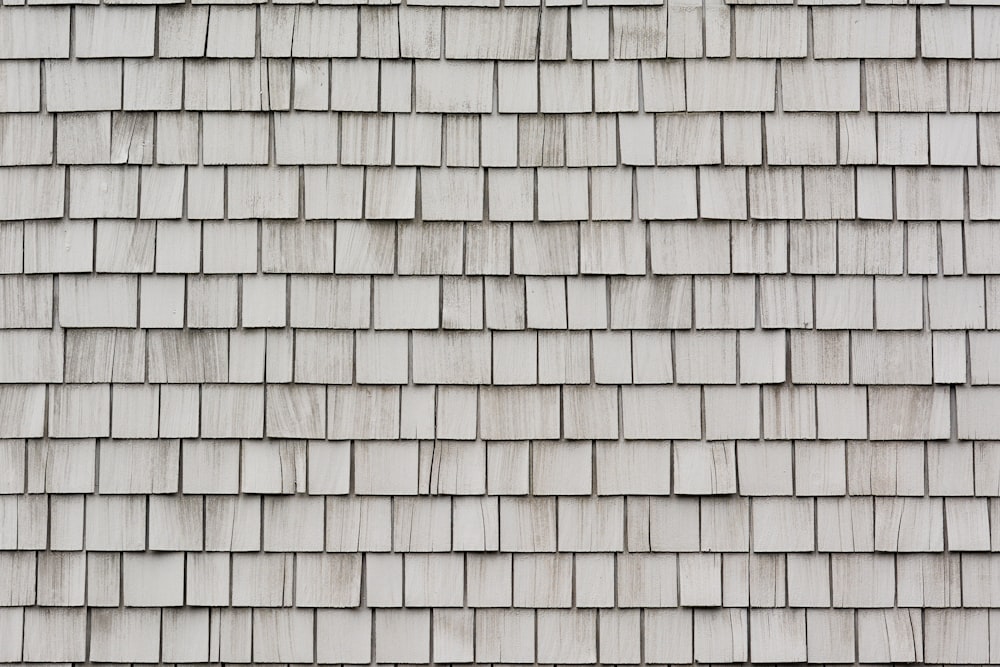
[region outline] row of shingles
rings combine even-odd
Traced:
[[[869,53],[870,51],[888,48],[888,55],[911,55],[911,51],[915,50],[915,32],[906,28],[915,21],[915,11],[911,8],[885,8],[862,11],[828,8],[817,14],[825,20],[854,22],[855,29],[847,32],[851,39],[838,41],[837,45],[847,45],[847,55],[885,55],[880,53]],[[738,50],[749,56],[762,56],[773,55],[769,52],[776,49],[781,52],[776,55],[787,55],[800,56],[806,54],[795,52],[804,49],[806,28],[805,21],[805,9],[795,8],[769,8],[765,10],[755,8],[751,10],[737,10],[737,17],[744,17],[749,22],[746,29],[741,33],[737,31]],[[124,49],[123,53],[135,50],[138,55],[151,55],[153,32],[154,27],[152,9],[137,8],[100,10],[88,9],[81,16],[81,31],[86,39],[82,43],[95,45],[96,52],[84,55],[121,55],[117,51],[105,53],[100,45],[107,40],[96,39],[102,34],[116,27],[121,27],[130,22],[142,25],[134,31],[140,44],[133,45],[127,44],[119,46]],[[191,39],[190,34],[197,36],[199,25],[208,35],[208,42],[212,43],[212,36],[225,41],[240,42],[240,48],[246,50],[243,40],[235,39],[252,27],[252,22],[246,19],[252,18],[256,10],[244,10],[237,8],[212,8],[212,15],[216,17],[220,24],[234,21],[243,26],[244,30],[222,30],[221,27],[213,31],[209,15],[196,13],[203,8],[193,8],[194,18],[186,17],[178,20],[177,25],[166,28],[162,34],[169,36],[183,35],[183,39]],[[962,42],[961,35],[962,18],[971,25],[971,12],[964,10],[951,11],[943,8],[923,8],[930,12],[937,12],[926,17],[926,22],[930,27],[941,23],[943,27],[936,31],[929,29],[925,31],[925,35],[945,34],[950,31],[957,32],[958,36],[951,39],[927,37],[934,43],[952,41]],[[530,20],[526,21],[522,17],[514,15],[517,10],[493,12],[494,20],[509,23],[509,17],[513,17],[521,28],[530,28]],[[593,13],[597,11],[599,18],[596,24],[600,34],[601,17],[607,22],[607,10],[588,10],[591,14],[580,14],[591,18],[579,20],[580,26],[594,24]],[[996,23],[995,17],[983,9],[982,20],[976,20],[977,30],[981,24],[983,31],[990,32]],[[899,33],[898,46],[900,53],[895,54],[894,40],[877,39],[887,25],[893,34]],[[505,32],[507,35],[516,34],[515,42],[528,44],[533,32],[529,30],[521,30],[524,34],[519,35],[516,28]],[[276,30],[274,38],[292,43],[292,30],[288,29],[288,36],[284,35],[282,30]],[[765,44],[752,42],[760,39],[758,34],[778,34],[782,39],[768,39]],[[52,15],[51,21],[62,24],[65,17],[68,29],[68,15]],[[339,16],[335,23],[344,24],[351,23],[346,19],[357,18],[356,10],[353,16]],[[461,46],[455,46],[456,55],[483,55],[465,52]],[[652,41],[658,44],[667,41],[666,26],[661,40],[659,35]],[[740,34],[747,35],[750,42],[740,47]],[[457,13],[454,20],[457,25],[463,24],[463,15]],[[378,25],[393,26],[392,21],[374,21]],[[9,20],[13,27],[22,19],[14,17],[13,21]],[[505,50],[502,44],[495,55],[502,55]],[[543,14],[543,16],[560,16],[557,12]],[[30,28],[39,26],[30,25],[32,21],[22,21]],[[816,55],[845,55],[836,52],[828,54],[824,53]],[[978,43],[989,43],[989,39],[980,39]],[[473,44],[480,45],[485,42],[476,39]],[[310,16],[313,10],[310,8],[305,15]],[[321,19],[320,23],[326,24],[330,21]],[[144,13],[137,15],[136,9]],[[303,38],[300,43],[310,41]],[[202,43],[199,39],[191,43]],[[482,46],[471,46],[473,50]],[[188,27],[188,30],[174,29]],[[628,26],[627,20],[621,25]],[[516,43],[514,52],[519,50]],[[573,12],[583,12],[582,8]],[[338,10],[329,8],[327,12]],[[451,10],[457,12],[470,10]],[[821,30],[818,34],[827,34]],[[418,103],[422,96],[418,94]],[[635,34],[627,37],[636,38]],[[170,48],[164,49],[169,54]],[[627,41],[623,35],[622,42]],[[394,41],[387,39],[388,44]],[[350,41],[345,39],[341,44]],[[621,47],[615,50],[622,52]],[[501,34],[493,30],[493,34]],[[354,10],[339,10],[350,12]],[[461,30],[455,34],[462,34]],[[429,25],[434,22],[425,22]],[[490,43],[488,38],[485,43]],[[270,52],[270,48],[264,50]],[[59,86],[53,86],[58,90]]]
[[[1000,495],[1000,448],[993,442],[901,441],[676,441],[672,444],[652,441],[487,441],[308,441],[170,440],[161,446],[152,441],[102,441],[91,439],[6,439],[1,446],[5,463],[2,493],[101,494],[183,494],[188,495],[281,494],[342,495],[351,492],[364,496],[438,494],[464,496],[497,495],[641,496],[738,494],[750,497],[815,496],[819,497],[866,496],[994,497]],[[358,509],[352,501],[340,499],[337,511],[347,515]],[[481,498],[467,498],[454,511],[467,513]],[[383,511],[388,518],[389,506],[385,497],[365,512]],[[858,537],[854,549],[872,548],[872,539]],[[336,541],[341,546],[361,539],[354,534]],[[828,535],[819,550],[836,551]],[[97,446],[103,446],[103,459],[97,464]],[[562,469],[575,472],[573,477],[561,477]]]
[[[973,220],[994,220],[1000,208],[992,193],[1000,179],[1000,170],[989,168],[860,167],[856,192],[854,168],[752,167],[748,169],[709,167],[643,167],[632,169],[493,169],[406,167],[307,167],[302,178],[297,167],[70,166],[0,168],[0,192],[6,199],[0,213],[0,220],[60,219],[68,209],[70,218],[154,218],[233,219],[274,218],[407,220],[418,216],[426,220],[538,220],[547,221],[645,219],[649,220],[724,219],[847,219],[962,220],[965,216],[964,184],[968,182],[969,214]],[[673,194],[668,198],[657,195],[661,190]],[[591,176],[599,187],[591,189]]]
[[[854,611],[786,609],[605,611],[585,610],[386,610],[372,611],[294,610],[198,610],[148,609],[40,611],[13,607],[3,615],[4,626],[19,630],[4,656],[13,661],[23,658],[31,662],[65,659],[110,662],[205,662],[209,661],[321,663],[364,662],[425,664],[433,658],[445,662],[504,662],[591,663],[601,660],[620,664],[714,662],[816,662],[852,660],[856,646],[863,661],[882,662],[889,656],[904,662],[927,660],[944,663],[987,663],[990,659],[989,638],[1000,620],[989,610],[865,610]],[[952,638],[956,632],[970,641],[956,643]]]
[[[9,253],[2,265],[4,273],[206,274],[191,281],[212,281],[215,274],[339,274],[385,276],[440,276],[448,295],[456,299],[461,285],[478,293],[473,300],[482,302],[482,281],[475,276],[579,276],[567,289],[582,290],[602,276],[694,275],[703,289],[715,282],[747,290],[748,274],[845,275],[859,293],[864,291],[862,276],[876,276],[877,287],[902,294],[920,284],[913,280],[891,280],[890,276],[931,276],[931,291],[947,290],[961,282],[941,278],[997,274],[996,260],[986,252],[998,230],[995,222],[869,221],[675,221],[639,222],[605,221],[555,223],[537,225],[525,222],[438,222],[324,221],[293,223],[277,220],[206,221],[202,222],[99,220],[96,224],[91,220],[0,222]],[[901,305],[907,312],[907,324],[896,324],[883,307],[880,328],[921,328],[924,322],[907,297]],[[43,289],[44,277],[19,278],[4,277],[5,289]],[[282,292],[278,275],[253,277],[253,289]],[[7,327],[35,326],[16,323],[45,317],[9,312]],[[284,318],[263,323],[251,312],[248,326],[283,326]],[[550,318],[553,324],[530,328],[565,328],[566,316]],[[533,279],[543,294],[557,283]],[[946,328],[943,310],[929,328]],[[604,328],[606,324],[582,325],[579,320],[569,328]],[[717,328],[706,319],[698,318],[697,328]],[[969,319],[969,328],[983,328],[984,319]],[[840,328],[872,328],[872,324],[858,326],[853,320]],[[641,247],[648,231],[649,259]],[[820,328],[839,328],[823,318]],[[82,280],[86,289],[88,277],[69,277],[70,282]],[[69,315],[62,322],[71,327],[75,316]],[[379,277],[387,290],[394,281]],[[823,249],[838,245],[836,254]],[[699,252],[696,262],[687,252]]]
[[[622,61],[526,62],[467,60],[368,61],[360,60],[295,60],[296,82],[292,83],[293,62],[286,59],[227,59],[115,59],[45,60],[47,110],[55,112],[116,110],[145,111],[194,111],[329,110],[350,112],[491,113],[495,106],[500,113],[670,112],[679,111],[767,112],[775,110],[776,59],[707,59]],[[860,111],[860,91],[866,94],[865,110],[872,112],[996,112],[1000,104],[991,84],[1000,76],[1000,62],[993,60],[868,59],[861,68],[857,60],[817,60],[781,61],[789,79],[781,94],[784,110]],[[8,61],[3,68],[13,83],[3,102],[5,110],[28,111],[39,109],[39,68],[36,61]],[[413,81],[414,98],[395,92],[409,88]],[[818,76],[831,88],[814,88]],[[866,72],[863,92],[858,76],[862,68]]]
[[[498,553],[484,554],[356,553],[352,554],[288,553],[138,552],[102,553],[7,551],[0,554],[4,575],[0,583],[4,607],[39,605],[45,607],[123,607],[346,608],[468,608],[468,612],[486,608],[545,609],[714,607],[797,608],[870,608],[961,607],[977,609],[995,606],[996,554],[975,553],[846,554],[842,553],[676,553]],[[229,579],[259,583],[229,592]]]
[[[409,554],[451,552],[578,553],[667,553],[653,558],[629,557],[628,563],[649,565],[654,576],[657,562],[673,567],[676,553],[703,553],[692,565],[708,563],[707,553],[893,553],[988,552],[997,548],[995,531],[997,499],[952,497],[807,497],[663,496],[597,497],[398,497],[287,495],[200,495],[71,495],[0,495],[4,515],[21,518],[20,526],[10,521],[0,536],[7,551],[107,552],[180,551],[235,552],[395,552]],[[237,606],[283,604],[273,588],[241,591]],[[651,586],[643,584],[619,606],[676,606],[676,593],[667,598],[642,597]],[[996,577],[996,558],[970,556],[968,565],[976,580]],[[25,559],[12,556],[4,560],[5,591],[26,587],[15,566]],[[180,601],[184,586],[162,588],[163,575],[147,581],[157,592]],[[224,581],[229,581],[228,557],[202,562]],[[241,559],[244,567],[280,566],[281,559],[265,556]],[[873,556],[833,556],[843,563],[871,564]],[[183,562],[161,558],[149,563],[183,570]],[[521,564],[551,563],[551,558],[521,558]],[[569,584],[564,595],[536,599],[569,601]],[[216,593],[205,604],[229,604]],[[520,606],[569,606],[538,601]],[[402,559],[397,558],[381,566],[401,567]],[[452,556],[443,556],[432,563],[455,562]],[[986,607],[970,588],[966,595]],[[875,556],[892,568],[892,557]],[[533,586],[519,596],[527,601]],[[892,594],[880,604],[892,606]],[[448,605],[439,599],[424,605]],[[59,531],[48,537],[48,525]],[[344,560],[327,558],[329,566]],[[839,606],[855,606],[858,602],[842,602]],[[813,604],[830,605],[826,598]]]
[[[949,407],[949,387],[894,386],[868,387],[796,385],[746,385],[702,390],[696,386],[579,386],[445,387],[436,392],[392,385],[350,386],[284,385],[204,385],[201,390],[194,385],[118,385],[115,394],[128,402],[112,414],[110,385],[52,385],[0,385],[5,402],[20,411],[4,418],[5,438],[154,437],[368,439],[394,440],[404,436],[460,440],[589,439],[726,439],[804,440],[866,437],[878,441],[947,439],[954,434],[950,423],[953,412],[957,423],[955,435],[962,440],[995,439],[1000,431],[996,411],[1000,393],[995,387],[958,387],[955,410]],[[568,413],[565,423],[559,421],[560,408]],[[51,396],[46,427],[46,397]],[[733,404],[740,406],[739,414],[732,414]]]
[[[460,58],[566,58],[570,23],[577,31],[580,47],[600,52],[587,54],[601,61],[610,54],[656,58],[671,55],[692,58],[701,56],[701,8],[678,7],[676,21],[667,22],[668,8],[614,8],[615,22],[607,8],[554,9],[541,13],[533,9],[482,11],[454,8],[445,11],[445,26],[453,24],[454,41],[445,48],[445,57]],[[816,57],[908,58],[916,55],[916,8],[817,8],[815,34],[844,34],[847,38],[817,44]],[[260,53],[264,56],[340,57],[358,55],[357,35],[352,29],[360,19],[356,8],[283,8],[266,6],[264,21],[274,29],[262,32]],[[163,8],[160,55],[251,57],[255,56],[255,8]],[[152,56],[156,10],[149,8],[78,8],[79,57]],[[802,57],[806,55],[807,10],[803,8],[737,8],[736,55],[747,57]],[[923,8],[925,56],[971,57],[972,24],[980,38],[975,43],[987,45],[999,22],[992,8],[977,8],[974,21],[971,9]],[[361,17],[362,55],[377,55],[382,44],[389,45],[386,58],[401,55],[391,45],[409,42],[424,42],[432,50],[415,55],[439,56],[442,24],[433,20],[434,9],[409,9],[422,16],[419,20],[391,20],[396,8],[364,8]],[[59,36],[69,28],[69,13],[48,9],[8,13],[8,33],[20,28],[33,35],[50,22],[59,28],[40,48],[13,39],[12,55],[39,57],[68,55],[68,33],[63,45]],[[423,63],[427,83],[439,83],[445,63]],[[319,29],[344,32],[344,39],[323,41],[311,33]],[[134,34],[131,41],[99,39],[126,27]],[[924,73],[912,83],[925,87],[941,77]],[[418,66],[417,105],[434,97],[422,93]],[[738,66],[733,62],[716,62],[716,73]],[[474,70],[455,66],[450,74],[475,75]],[[53,72],[55,85],[67,77],[68,69]],[[179,78],[160,70],[159,84]],[[671,54],[670,44],[679,43],[683,52]],[[608,39],[612,32],[614,45],[592,46]],[[204,62],[205,72],[224,73]],[[356,78],[366,78],[361,70],[351,72]],[[668,34],[675,24],[680,34]],[[722,88],[709,89],[716,96]],[[994,55],[984,51],[979,57]]]
[[[460,276],[462,247],[457,244],[450,263],[455,275],[426,275],[427,271],[394,271],[382,258],[394,256],[392,244],[379,245],[371,266],[344,263],[334,276],[334,262],[301,262],[311,274],[285,274],[291,267],[264,267],[265,275],[175,275],[200,270],[197,264],[167,268],[168,258],[161,257],[160,275],[134,275],[141,270],[129,263],[128,273],[88,274],[92,267],[52,261],[64,289],[58,321],[63,327],[191,328],[282,327],[333,329],[561,329],[749,329],[759,325],[765,329],[922,330],[995,329],[997,279],[989,275],[961,275],[950,254],[943,257],[946,270],[938,275],[936,254],[889,252],[865,262],[778,263],[768,252],[742,254],[735,243],[732,264],[717,257],[730,252],[729,223],[663,223],[652,228],[657,243],[651,274],[627,252],[629,246],[611,236],[611,245],[622,244],[622,256],[602,263],[583,257],[585,275],[581,275],[576,223],[557,234],[542,233],[546,228],[514,223],[513,249],[519,253],[529,241],[540,245],[535,254],[514,261],[514,276],[503,262],[489,263],[485,272],[469,257],[468,275]],[[49,328],[53,325],[55,281],[51,275],[3,275],[0,286],[10,299],[2,312],[0,327],[11,329]],[[757,225],[760,229],[734,230],[734,239],[757,244],[770,243],[786,254],[785,224]],[[691,276],[672,244],[695,251],[703,249],[716,261],[714,273]],[[902,223],[862,224],[876,232],[857,234],[863,242],[893,244],[906,228]],[[838,240],[836,234],[791,234],[791,241],[811,247]],[[140,286],[163,296],[164,302],[134,303]],[[309,310],[331,297],[349,310],[339,312]],[[372,241],[363,228],[340,240]],[[614,231],[628,231],[632,223],[603,223]],[[994,267],[975,263],[970,272],[992,272]],[[241,313],[239,294],[255,298]],[[247,262],[235,268],[256,273],[257,265]],[[569,257],[555,245],[561,240],[573,250]],[[513,247],[508,237],[499,247],[506,253]],[[657,304],[654,295],[658,291],[671,298]],[[494,223],[477,223],[507,231],[511,228]],[[313,240],[314,235],[302,235],[289,241]],[[901,276],[907,258],[911,275]],[[910,222],[910,235],[923,228]],[[197,253],[199,243],[182,246]],[[115,301],[100,298],[106,290]],[[712,242],[722,246],[707,252]],[[468,243],[466,253],[478,247]]]
[[[257,8],[192,6],[162,7],[76,7],[74,55],[78,57],[151,57],[157,45],[160,57],[252,58],[256,56],[431,58],[443,57],[459,59],[540,59],[685,58],[730,56],[730,20],[735,14],[735,56],[743,58],[806,57],[809,16],[807,7],[739,7],[732,11],[720,3],[704,7],[683,1],[655,7],[510,8],[487,10],[453,7],[286,7],[265,5],[259,10],[264,27],[257,50]],[[816,58],[995,58],[1000,13],[991,7],[930,7],[821,7],[813,10],[814,54]],[[6,10],[2,28],[10,37],[4,56],[22,58],[69,57],[70,8],[10,9]],[[917,14],[921,22],[918,51]],[[106,39],[126,33],[129,39]]]
[[[0,357],[0,383],[119,383],[120,400],[128,402],[129,383],[256,382],[342,385],[347,384],[494,385],[633,385],[667,384],[714,385],[791,383],[803,385],[865,385],[996,384],[1000,374],[995,350],[998,333],[962,330],[961,312],[950,311],[957,318],[935,333],[904,330],[919,327],[919,283],[915,291],[917,326],[877,331],[829,329],[753,330],[755,313],[749,309],[745,322],[705,330],[590,331],[572,326],[570,331],[432,331],[438,322],[423,321],[376,315],[375,331],[313,330],[219,331],[236,327],[236,322],[194,322],[190,331],[154,329],[148,334],[136,331],[131,344],[150,357],[126,356],[124,368],[114,369],[105,361],[114,349],[115,331],[82,327],[74,321],[68,331],[4,330],[0,335],[5,350]],[[550,311],[529,312],[526,325],[533,329],[566,328],[565,310],[561,324],[549,319]],[[295,344],[309,360],[288,364],[287,348]],[[831,295],[820,294],[820,308],[843,313]],[[93,322],[92,327],[134,327],[133,322]],[[954,292],[933,296],[949,303],[969,295]],[[583,311],[595,326],[605,312]],[[384,294],[379,308],[394,304]],[[839,296],[851,301],[852,292],[844,289]],[[832,285],[828,280],[817,287],[824,291]],[[871,280],[858,286],[871,292]],[[901,319],[912,314],[900,309]],[[966,358],[972,367],[965,373]]]
[[[752,275],[789,274],[825,276],[840,274],[860,293],[865,276],[875,276],[876,291],[899,292],[905,324],[891,316],[888,301],[877,306],[882,313],[878,329],[922,329],[923,320],[910,292],[919,291],[916,276],[948,277],[986,275],[1000,272],[988,250],[998,232],[996,222],[842,220],[670,221],[638,222],[610,221],[529,223],[436,221],[428,222],[339,221],[227,220],[184,221],[74,220],[0,222],[6,253],[0,264],[5,289],[41,289],[45,273],[151,274],[206,274],[192,281],[206,281],[223,274],[276,274],[244,277],[244,287],[284,302],[281,275],[322,274],[440,277],[447,298],[482,303],[483,281],[477,276],[572,276],[569,298],[594,289],[603,276],[694,275],[697,290],[714,284],[746,290]],[[261,318],[251,303],[247,326],[283,326],[286,318],[264,306],[267,317]],[[5,327],[34,326],[12,323],[46,318],[11,312],[5,316]],[[460,325],[444,314],[445,328],[482,328],[482,318],[466,318],[479,324]],[[607,324],[572,318],[569,328],[605,328]],[[697,328],[746,328],[745,324],[715,326],[696,314]],[[963,281],[930,280],[932,291]],[[533,279],[541,295],[557,284]],[[566,327],[566,317],[553,316],[554,324],[530,328]],[[873,328],[850,321],[839,329]],[[819,328],[839,328],[821,315]],[[983,328],[983,321],[970,320],[970,328]],[[649,234],[649,259],[642,245]],[[34,274],[31,278],[13,278],[13,274]],[[733,320],[720,311],[719,322]],[[475,294],[460,298],[462,288]],[[930,328],[945,328],[941,319]],[[147,275],[151,289],[158,282]]]
[[[137,164],[144,165],[345,165],[460,168],[670,166],[707,165],[751,166],[764,164],[778,166],[884,165],[889,166],[988,166],[1000,163],[1000,116],[969,114],[878,113],[857,115],[718,112],[646,114],[583,113],[528,115],[426,114],[202,112],[120,112],[78,110],[72,113],[46,114],[11,113],[0,115],[0,136],[5,139],[0,166]],[[739,140],[752,129],[765,138],[750,146]],[[835,104],[817,100],[802,105],[820,110]],[[638,103],[625,103],[620,110],[634,110]],[[154,132],[159,135],[154,157]],[[61,141],[54,149],[56,133]]]

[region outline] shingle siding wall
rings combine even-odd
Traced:
[[[1000,663],[1000,458],[1000,8],[978,1],[933,4],[651,0],[555,1],[423,0],[400,4],[143,4],[2,0],[0,23],[0,663],[616,664],[769,663]]]

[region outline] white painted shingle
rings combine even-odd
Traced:
[[[161,609],[132,609],[102,609],[92,612],[90,631],[90,655],[96,659],[104,661],[127,660],[158,660],[160,645],[160,631]]]
[[[116,110],[122,108],[122,61],[117,59],[94,59],[71,66],[67,60],[46,60],[44,73],[47,83],[45,91],[46,108],[50,111],[68,112],[83,111]]]
[[[737,58],[800,58],[806,55],[807,12],[806,8],[767,7],[738,7],[735,12],[736,54]]]
[[[685,69],[687,92],[687,110],[692,111],[770,111],[774,109],[775,89],[775,60],[685,60]]]
[[[888,609],[884,610],[858,610],[858,652],[867,659],[876,660],[880,659],[895,660],[921,660],[923,656],[923,629],[919,610]]]
[[[535,610],[488,609],[476,613],[476,627],[475,652],[478,660],[501,659],[514,663],[531,662],[535,654]]]
[[[703,55],[703,42],[702,38],[703,26],[703,13],[702,6],[697,3],[684,0],[675,0],[667,3],[667,56],[671,58],[697,58]]]
[[[888,60],[867,59],[865,64],[867,111],[892,112],[944,111],[948,105],[946,90],[947,73],[943,62],[932,60]]]
[[[647,650],[651,659],[660,662],[690,662],[692,658],[692,611],[687,609],[678,609],[674,610],[649,610],[644,617],[644,633],[650,640]]]
[[[237,219],[266,217],[273,218],[296,218],[298,213],[299,171],[291,168],[232,167],[227,169],[228,193],[227,205],[229,217]]]
[[[76,11],[74,31],[74,55],[79,58],[148,57],[153,56],[156,13],[152,7],[130,7],[96,6],[94,7],[82,7]]]
[[[205,110],[259,111],[276,110],[286,110],[290,108],[291,86],[290,82],[291,70],[289,63],[279,60],[265,60],[257,58],[227,61],[219,59],[185,61],[185,108]]]
[[[701,435],[701,400],[699,391],[692,387],[635,387],[623,387],[622,393],[623,437],[627,439],[669,438],[686,439],[698,439]]]
[[[663,7],[630,7],[614,7],[612,11],[612,34],[613,38],[612,49],[616,59],[654,58],[662,58],[666,56],[667,14]]]
[[[816,37],[814,52],[816,58],[913,58],[916,54],[916,31],[917,9],[910,7],[887,7],[859,8],[824,7],[815,9],[813,13],[814,33]]]
[[[852,377],[857,384],[929,384],[931,380],[931,337],[926,334],[853,332],[851,338]]]
[[[200,6],[171,6],[159,12],[158,49],[161,58],[194,57],[204,56],[208,23],[209,7]]]
[[[923,57],[936,58],[955,58],[966,59],[972,57],[972,8],[963,8],[945,12],[941,7],[925,7],[920,9],[921,35],[921,53]]]
[[[784,111],[860,111],[860,66],[858,60],[819,60],[804,59],[782,61],[782,107]]]
[[[415,111],[422,112],[464,113],[483,113],[492,111],[494,66],[492,62],[472,61],[465,63],[451,63],[420,60],[415,63]]]
[[[721,494],[734,493],[737,488],[735,443],[729,442],[676,442],[673,449],[673,467],[676,472],[675,493],[680,494]]]
[[[537,48],[539,11],[529,8],[519,8],[486,13],[476,9],[455,7],[444,10],[445,58],[453,59],[516,60],[533,59]],[[600,59],[607,59],[606,54]]]
[[[17,9],[4,12],[4,16],[0,21],[0,33],[4,46],[0,53],[4,59],[61,58],[69,58],[71,7],[33,7],[29,9]]]
[[[743,609],[719,609],[703,610],[694,610],[694,659],[702,661],[735,661],[746,660],[748,656],[748,611]]]

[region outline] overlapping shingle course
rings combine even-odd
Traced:
[[[0,663],[55,663],[517,664],[870,663],[986,664],[1000,661],[1000,525],[1000,170],[1000,10],[978,1],[924,4],[781,1],[558,2],[447,0],[361,4],[7,2],[0,20]]]

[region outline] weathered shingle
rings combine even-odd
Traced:
[[[0,19],[0,41],[3,45],[0,49],[0,56],[4,59],[56,59],[69,58],[71,7],[32,7],[7,10]],[[95,11],[89,8],[89,16]],[[81,13],[87,12],[88,8],[84,8]]]

